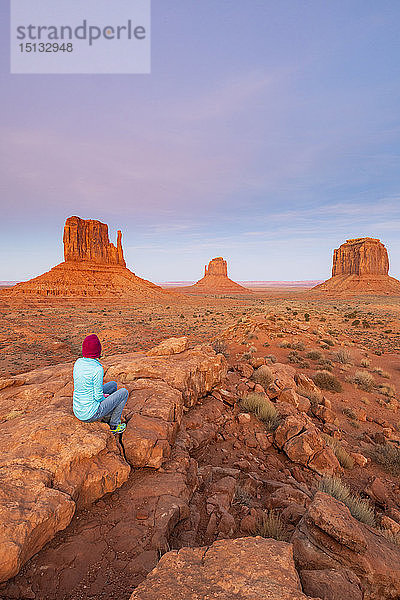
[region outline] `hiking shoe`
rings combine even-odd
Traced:
[[[111,432],[114,434],[120,434],[124,432],[126,428],[126,423],[120,423],[115,429],[111,429]]]

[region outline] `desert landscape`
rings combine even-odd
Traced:
[[[2,495],[0,499],[0,598],[8,599],[138,599],[210,597],[338,600],[344,598],[387,600],[400,596],[400,428],[399,413],[400,365],[399,282],[388,276],[389,260],[386,248],[378,239],[347,240],[333,255],[332,279],[313,287],[243,288],[228,278],[227,262],[213,258],[200,285],[162,288],[138,277],[125,266],[121,231],[115,247],[109,240],[107,224],[70,216],[64,226],[64,262],[33,280],[4,288],[0,293],[1,329],[0,427]],[[102,343],[105,380],[116,380],[130,391],[123,415],[127,430],[116,439],[104,423],[82,424],[72,414],[72,365],[80,355],[82,337],[96,331]]]
[[[400,154],[399,1],[253,0],[125,0],[77,2],[66,0],[0,2],[0,574],[0,600],[400,600]]]

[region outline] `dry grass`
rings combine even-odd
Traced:
[[[320,403],[321,399],[321,394],[318,394],[310,390],[306,390],[300,386],[296,388],[296,392],[300,395],[309,399],[312,408],[314,408]]]
[[[212,347],[217,354],[221,354],[225,356],[227,359],[229,356],[229,354],[226,342],[223,340],[216,340],[212,343]]]
[[[379,384],[377,387],[379,393],[388,397],[391,398],[395,397],[396,393],[396,389],[394,385],[387,385]]]
[[[341,466],[346,469],[352,469],[354,466],[354,461],[353,457],[349,454],[341,444],[340,441],[326,434],[322,434],[322,436],[327,443],[333,450]]]
[[[377,367],[373,369],[373,372],[379,375],[384,378],[389,379],[391,378],[391,374],[389,372],[385,371],[381,368],[379,367]]]
[[[371,364],[371,360],[367,358],[365,358],[360,361],[360,366],[364,368],[369,368]]]
[[[246,397],[241,400],[241,407],[248,412],[252,413],[263,422],[269,431],[274,431],[277,427],[279,423],[279,414],[272,402],[267,398],[261,394],[251,392]]]
[[[343,364],[352,364],[353,360],[351,355],[347,350],[343,349],[339,349],[335,354],[332,359],[336,362]]]
[[[358,386],[361,389],[365,391],[371,391],[374,389],[375,383],[373,376],[369,372],[363,371],[356,371],[356,372],[352,380],[354,384]]]
[[[317,372],[312,378],[315,384],[321,389],[334,392],[342,392],[342,386],[339,380],[332,374],[327,370],[317,371]]]
[[[374,527],[376,526],[375,514],[373,509],[369,502],[356,494],[353,494],[348,486],[342,482],[340,478],[325,476],[322,479],[319,485],[319,489],[335,498],[346,505],[353,517],[361,522]]]
[[[388,442],[376,446],[372,454],[372,458],[378,463],[387,471],[394,475],[400,475],[400,448]]]
[[[274,510],[269,510],[264,512],[261,518],[259,519],[255,528],[253,531],[254,535],[259,536],[266,538],[272,538],[279,541],[288,541],[289,534],[285,525],[278,514]]]
[[[254,382],[259,384],[265,389],[267,389],[274,379],[271,371],[267,365],[263,365],[256,369],[253,374],[251,378]]]
[[[307,359],[317,361],[323,359],[323,353],[318,350],[312,350],[308,352],[307,353],[305,356]]]

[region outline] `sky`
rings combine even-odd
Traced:
[[[229,275],[236,280],[281,280],[324,279],[330,276],[333,250],[349,238],[368,236],[380,238],[389,250],[392,276],[400,277],[400,2],[396,0],[171,0],[152,0],[152,72],[148,75],[11,75],[9,63],[9,1],[0,0],[0,280],[25,280],[42,273],[63,260],[62,233],[66,217],[73,215],[108,222],[111,241],[115,242],[117,229],[121,229],[127,266],[138,275],[154,281],[197,280],[203,275],[204,264],[217,255],[228,260]]]

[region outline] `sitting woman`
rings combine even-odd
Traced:
[[[117,390],[117,383],[113,381],[103,384],[104,370],[99,360],[101,353],[101,344],[97,335],[89,335],[84,339],[82,347],[82,357],[76,361],[73,370],[74,387],[73,398],[73,412],[78,419],[88,423],[101,420],[108,422],[112,432],[116,434],[122,433],[126,428],[126,424],[121,422],[121,415],[129,394],[128,390],[124,388]]]

